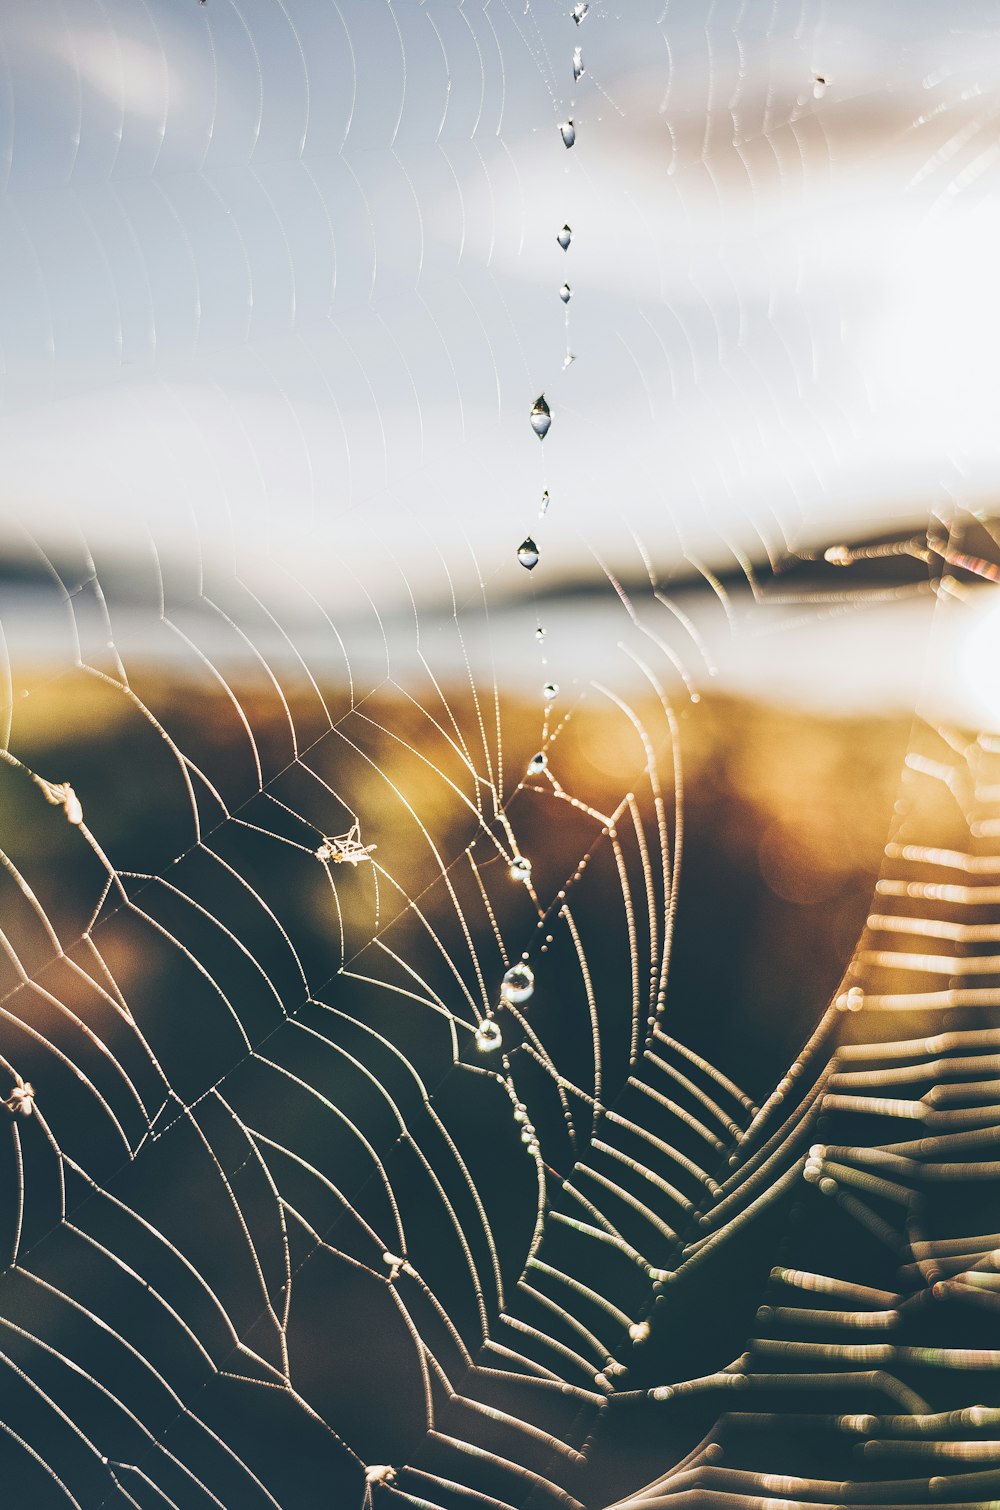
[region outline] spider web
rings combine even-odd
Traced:
[[[970,712],[953,683],[955,647],[996,574],[979,504],[994,479],[982,424],[993,390],[937,312],[920,361],[899,339],[911,296],[988,207],[987,80],[966,76],[987,8],[964,10],[945,49],[933,18],[913,22],[896,76],[867,60],[864,18],[814,5],[587,7],[487,5],[235,5],[43,7],[4,18],[6,524],[0,1061],[10,1086],[4,1205],[2,1462],[7,1490],[41,1505],[243,1505],[600,1506],[684,1461],[717,1417],[710,1389],[677,1390],[677,1380],[719,1377],[745,1342],[818,1108],[834,1019],[812,1000],[754,1049],[682,984],[710,972],[684,893],[687,760],[708,689],[800,691],[832,637],[849,700],[905,699],[930,665],[925,709],[938,729]],[[837,172],[863,109],[903,148],[877,156],[904,217],[885,259],[920,225],[928,250],[868,345],[847,339],[871,292],[838,294],[849,238],[871,215]],[[893,653],[893,634],[923,634],[943,593],[932,660]],[[947,379],[925,394],[911,374],[945,358]],[[539,447],[528,418],[546,395],[553,427]],[[786,236],[789,199],[820,235]],[[892,473],[875,511],[857,479]],[[522,537],[541,558],[527,578],[514,553]],[[824,966],[832,996],[852,947]],[[960,369],[962,404],[940,400]]]

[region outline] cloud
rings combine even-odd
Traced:
[[[108,23],[86,23],[75,19],[71,26],[58,24],[31,12],[15,21],[4,19],[4,39],[15,73],[55,65],[60,75],[52,81],[65,89],[65,74],[127,116],[160,124],[169,108],[171,113],[183,106],[190,93],[185,73],[178,67],[174,48],[163,48],[163,38],[153,31],[147,40]]]
[[[183,103],[184,82],[171,71],[164,55],[147,42],[113,32],[109,27],[79,26],[54,39],[53,54],[76,72],[82,81],[113,106],[120,106],[125,114],[155,121],[163,120],[168,107],[172,110]]]

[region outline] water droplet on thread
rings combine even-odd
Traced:
[[[531,757],[527,767],[529,774],[539,774],[547,768],[548,764],[547,755],[542,750]]]
[[[519,855],[510,863],[509,872],[511,879],[527,884],[530,879],[532,870],[531,861],[525,857]]]
[[[543,440],[551,427],[551,412],[543,393],[536,400],[532,406],[530,413],[530,421],[532,428],[538,437]]]
[[[535,635],[535,639],[540,642],[544,640],[546,636],[546,630],[540,625],[536,628]]]
[[[550,702],[554,700],[558,694],[559,689],[557,684],[553,682],[547,682],[543,687],[543,696],[546,701]]]
[[[572,291],[568,283],[564,282],[559,291],[559,296],[564,304],[568,304],[572,296]]]
[[[574,353],[568,351],[565,356],[562,364],[564,370],[576,361],[576,357]]]
[[[847,545],[837,545],[828,548],[824,553],[824,559],[827,563],[842,567],[848,566],[852,563],[853,557]]]
[[[549,492],[546,488],[543,492],[540,505],[539,518],[543,518],[547,512],[550,500]]]
[[[558,128],[565,147],[569,149],[575,144],[576,136],[575,124],[571,119],[559,124]]]
[[[526,537],[517,550],[517,560],[526,570],[531,571],[539,563],[539,551],[535,543],[530,537]]]
[[[572,18],[577,25],[580,25],[585,18],[589,10],[589,0],[579,0],[571,12]]]
[[[575,81],[578,81],[585,72],[585,66],[582,59],[582,51],[580,47],[576,47],[574,51],[573,60],[573,76]]]
[[[508,970],[503,977],[500,993],[503,1001],[512,1004],[518,1004],[528,1000],[534,993],[534,973],[526,963],[519,963]]]
[[[481,1052],[494,1052],[502,1045],[502,1033],[498,1024],[493,1019],[486,1019],[477,1026],[475,1033],[475,1043]]]
[[[569,224],[564,224],[557,234],[557,242],[564,251],[569,248],[572,238],[572,232]]]
[[[825,95],[827,88],[827,81],[825,77],[819,74],[814,74],[813,79],[813,98],[819,100]]]

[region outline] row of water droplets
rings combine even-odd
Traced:
[[[503,976],[500,989],[500,1006],[520,1006],[530,999],[534,991],[534,974],[526,953],[520,961],[509,968]],[[542,733],[542,747],[530,760],[527,768],[529,776],[541,776],[548,768],[548,759],[543,746],[548,742],[550,711],[559,691],[557,683],[547,679],[542,688],[545,709]],[[503,1037],[500,1025],[491,1014],[480,1022],[475,1035],[476,1044],[481,1052],[491,1053],[501,1048]],[[543,391],[530,407],[529,420],[534,433],[543,443],[552,425],[551,409]],[[540,561],[540,549],[531,535],[526,535],[516,551],[517,561],[527,571],[532,572]],[[569,306],[573,293],[571,285],[564,279],[557,292],[565,310],[566,349],[562,366],[564,371],[575,359],[569,344]],[[530,859],[516,851],[509,866],[510,879],[524,885],[530,885],[532,868]],[[531,1153],[538,1153],[534,1130],[526,1120],[526,1110],[514,1096],[515,1116],[523,1123],[522,1136]],[[576,141],[576,125],[571,117],[558,123],[558,131],[565,149],[572,149]],[[564,254],[569,250],[573,237],[572,227],[564,222],[556,233],[555,240]],[[581,45],[575,45],[572,57],[573,82],[578,82],[585,71]],[[586,0],[580,0],[571,11],[571,18],[578,28],[587,16],[590,7]],[[538,520],[544,520],[550,501],[549,489],[545,486],[541,498]],[[539,622],[535,633],[537,642],[544,643],[545,631]],[[513,1084],[507,1079],[508,1090]]]
[[[532,430],[543,442],[551,427],[552,420],[551,410],[543,391],[531,406],[529,417]],[[565,309],[566,349],[562,365],[564,371],[576,358],[569,345],[569,305],[574,293],[570,283],[564,280],[557,291]],[[538,563],[541,553],[530,534],[522,542],[517,551],[517,560],[526,570],[532,571]],[[576,143],[576,125],[571,117],[558,123],[558,130],[565,148],[570,150]],[[572,228],[565,222],[556,233],[556,241],[564,253],[569,250],[573,235]],[[572,68],[574,82],[579,81],[585,71],[581,46],[576,46],[573,51]],[[571,16],[577,27],[583,22],[589,10],[589,4],[582,1],[572,9]],[[538,519],[544,519],[548,509],[550,497],[547,487],[543,490]]]

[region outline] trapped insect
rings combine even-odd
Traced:
[[[377,844],[362,845],[360,841],[360,821],[356,821],[346,834],[332,837],[324,836],[323,841],[314,853],[321,862],[348,863],[355,866],[365,860],[369,860],[373,851],[377,848]]]

